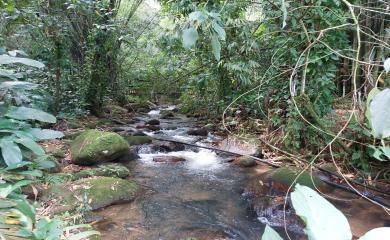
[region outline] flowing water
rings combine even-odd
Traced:
[[[228,158],[210,150],[193,147],[186,147],[183,151],[169,152],[156,152],[147,146],[139,148],[140,159],[131,162],[127,165],[131,171],[131,178],[140,184],[143,189],[142,193],[134,202],[113,206],[103,210],[99,214],[107,219],[97,226],[102,233],[102,239],[123,240],[144,239],[149,240],[197,239],[222,239],[251,240],[260,239],[264,226],[257,218],[256,214],[249,209],[248,202],[242,193],[242,189],[253,176],[257,174],[255,169],[245,169],[239,168],[227,162]],[[222,139],[211,134],[206,137],[189,136],[185,132],[194,125],[194,120],[180,115],[178,119],[160,120],[162,130],[153,132],[144,132],[148,135],[167,138],[202,145],[206,145]],[[178,163],[158,163],[153,161],[154,156],[173,156],[185,158],[186,161]],[[153,110],[147,115],[139,118],[141,123],[151,118],[158,118],[161,110]],[[240,146],[238,150],[249,153],[252,149]],[[347,205],[345,209],[351,209]],[[233,145],[228,148],[234,149]],[[164,109],[174,109],[170,107]]]

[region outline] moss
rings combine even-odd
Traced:
[[[84,165],[91,165],[97,163],[108,162],[116,159],[128,153],[129,149],[129,146],[125,139],[116,133],[108,132],[101,132],[97,130],[87,130],[75,139],[72,143],[70,148],[72,156],[72,161],[77,164]]]
[[[134,199],[139,188],[135,182],[117,178],[105,177],[97,177],[95,178],[85,178],[70,183],[59,185],[54,185],[44,192],[42,199],[45,201],[49,200],[53,202],[52,211],[53,214],[67,211],[72,211],[81,206],[89,205],[91,210],[95,210],[121,202],[130,201]]]
[[[147,144],[152,142],[152,138],[148,136],[125,136],[125,138],[128,142],[130,146],[138,145]]]
[[[234,163],[242,167],[252,167],[256,165],[256,160],[248,156],[241,156],[243,157],[239,157],[234,160]]]
[[[99,176],[113,177],[124,178],[128,177],[130,173],[128,169],[124,166],[120,164],[112,163],[108,164],[104,164],[100,165],[96,168],[89,169],[83,170],[73,175],[73,179],[75,180],[88,177]]]
[[[277,183],[283,184],[287,186],[290,186],[301,171],[301,170],[296,168],[290,167],[283,167],[272,171],[270,176],[272,180],[273,181]],[[315,175],[311,176],[311,173],[307,171],[304,171],[299,177],[296,182],[302,185],[304,185],[309,187],[315,189],[315,187],[320,188],[324,187],[324,183],[316,176]]]

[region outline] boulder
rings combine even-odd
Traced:
[[[161,110],[160,113],[161,119],[167,119],[174,118],[174,113],[172,111],[168,110]]]
[[[77,180],[83,178],[98,176],[112,177],[121,178],[125,178],[129,176],[130,174],[129,170],[124,165],[116,163],[110,163],[106,164],[102,164],[95,168],[87,169],[81,171],[73,174],[73,180]]]
[[[144,127],[152,131],[159,131],[161,128],[157,125],[147,125]]]
[[[152,145],[151,148],[153,151],[162,152],[183,151],[185,150],[185,145],[183,144],[172,142],[157,142]]]
[[[295,179],[298,178],[295,183],[299,183],[300,185],[304,185],[309,187],[313,189],[317,188],[323,191],[326,191],[326,184],[317,176],[313,173],[313,174],[309,171],[305,171],[297,178],[297,177],[301,172],[301,170],[297,168],[291,167],[281,167],[273,170],[268,173],[268,177],[271,182],[274,189],[284,192],[288,189],[291,184],[293,184]]]
[[[129,135],[131,136],[126,136],[124,137],[127,141],[130,146],[140,145],[147,144],[151,143],[152,142],[152,138],[148,136],[133,136]]]
[[[95,210],[115,204],[134,200],[139,187],[135,182],[111,177],[97,177],[95,178],[86,178],[60,185],[53,185],[43,193],[42,200],[52,203],[51,212],[52,214],[56,214],[67,211],[74,211],[77,207],[88,204],[91,210]]]
[[[157,119],[152,119],[148,121],[147,120],[146,124],[151,125],[160,125],[160,121]]]
[[[242,156],[237,158],[232,162],[235,164],[240,166],[241,167],[253,167],[257,165],[256,160],[252,158],[249,156]]]
[[[103,132],[96,130],[87,130],[77,137],[71,144],[70,151],[71,149],[72,161],[73,163],[81,165],[91,165],[105,162],[109,162],[117,159],[129,152],[129,145],[125,139],[116,133],[108,132]]]
[[[208,134],[208,130],[205,128],[201,128],[197,129],[192,129],[187,131],[188,136],[189,135],[200,136],[207,136]]]
[[[184,162],[185,160],[185,158],[174,156],[157,156],[153,157],[153,159],[154,162],[163,163],[173,163]]]

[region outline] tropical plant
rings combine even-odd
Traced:
[[[296,213],[304,222],[306,226],[304,231],[309,240],[326,240],[330,239],[339,240],[352,240],[352,234],[346,217],[336,208],[329,202],[315,191],[308,187],[297,184],[294,191],[291,194],[291,201]],[[386,240],[390,234],[390,227],[381,227],[369,231],[358,240]],[[267,225],[262,237],[262,240],[283,240],[278,233],[268,226]]]

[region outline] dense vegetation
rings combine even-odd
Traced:
[[[244,138],[257,138],[266,146],[287,161],[309,168],[324,162],[334,162],[340,174],[348,173],[354,180],[379,188],[389,181],[390,137],[390,6],[387,1],[347,0],[288,1],[235,1],[183,0],[177,1],[109,0],[0,0],[0,150],[1,182],[6,190],[0,190],[0,197],[14,199],[0,208],[21,212],[28,217],[22,221],[29,226],[35,222],[35,210],[18,189],[44,177],[48,170],[57,165],[40,145],[41,141],[63,137],[62,133],[51,129],[58,119],[62,121],[92,115],[102,118],[112,116],[114,104],[130,110],[136,105],[173,103],[178,105],[181,112],[195,117],[207,117],[209,121],[219,124],[223,130]],[[55,239],[63,234],[61,227],[70,224],[47,219],[37,222],[41,229],[23,232],[34,239]],[[76,225],[70,233],[92,235],[94,231],[80,232]],[[43,228],[53,224],[53,233]]]

